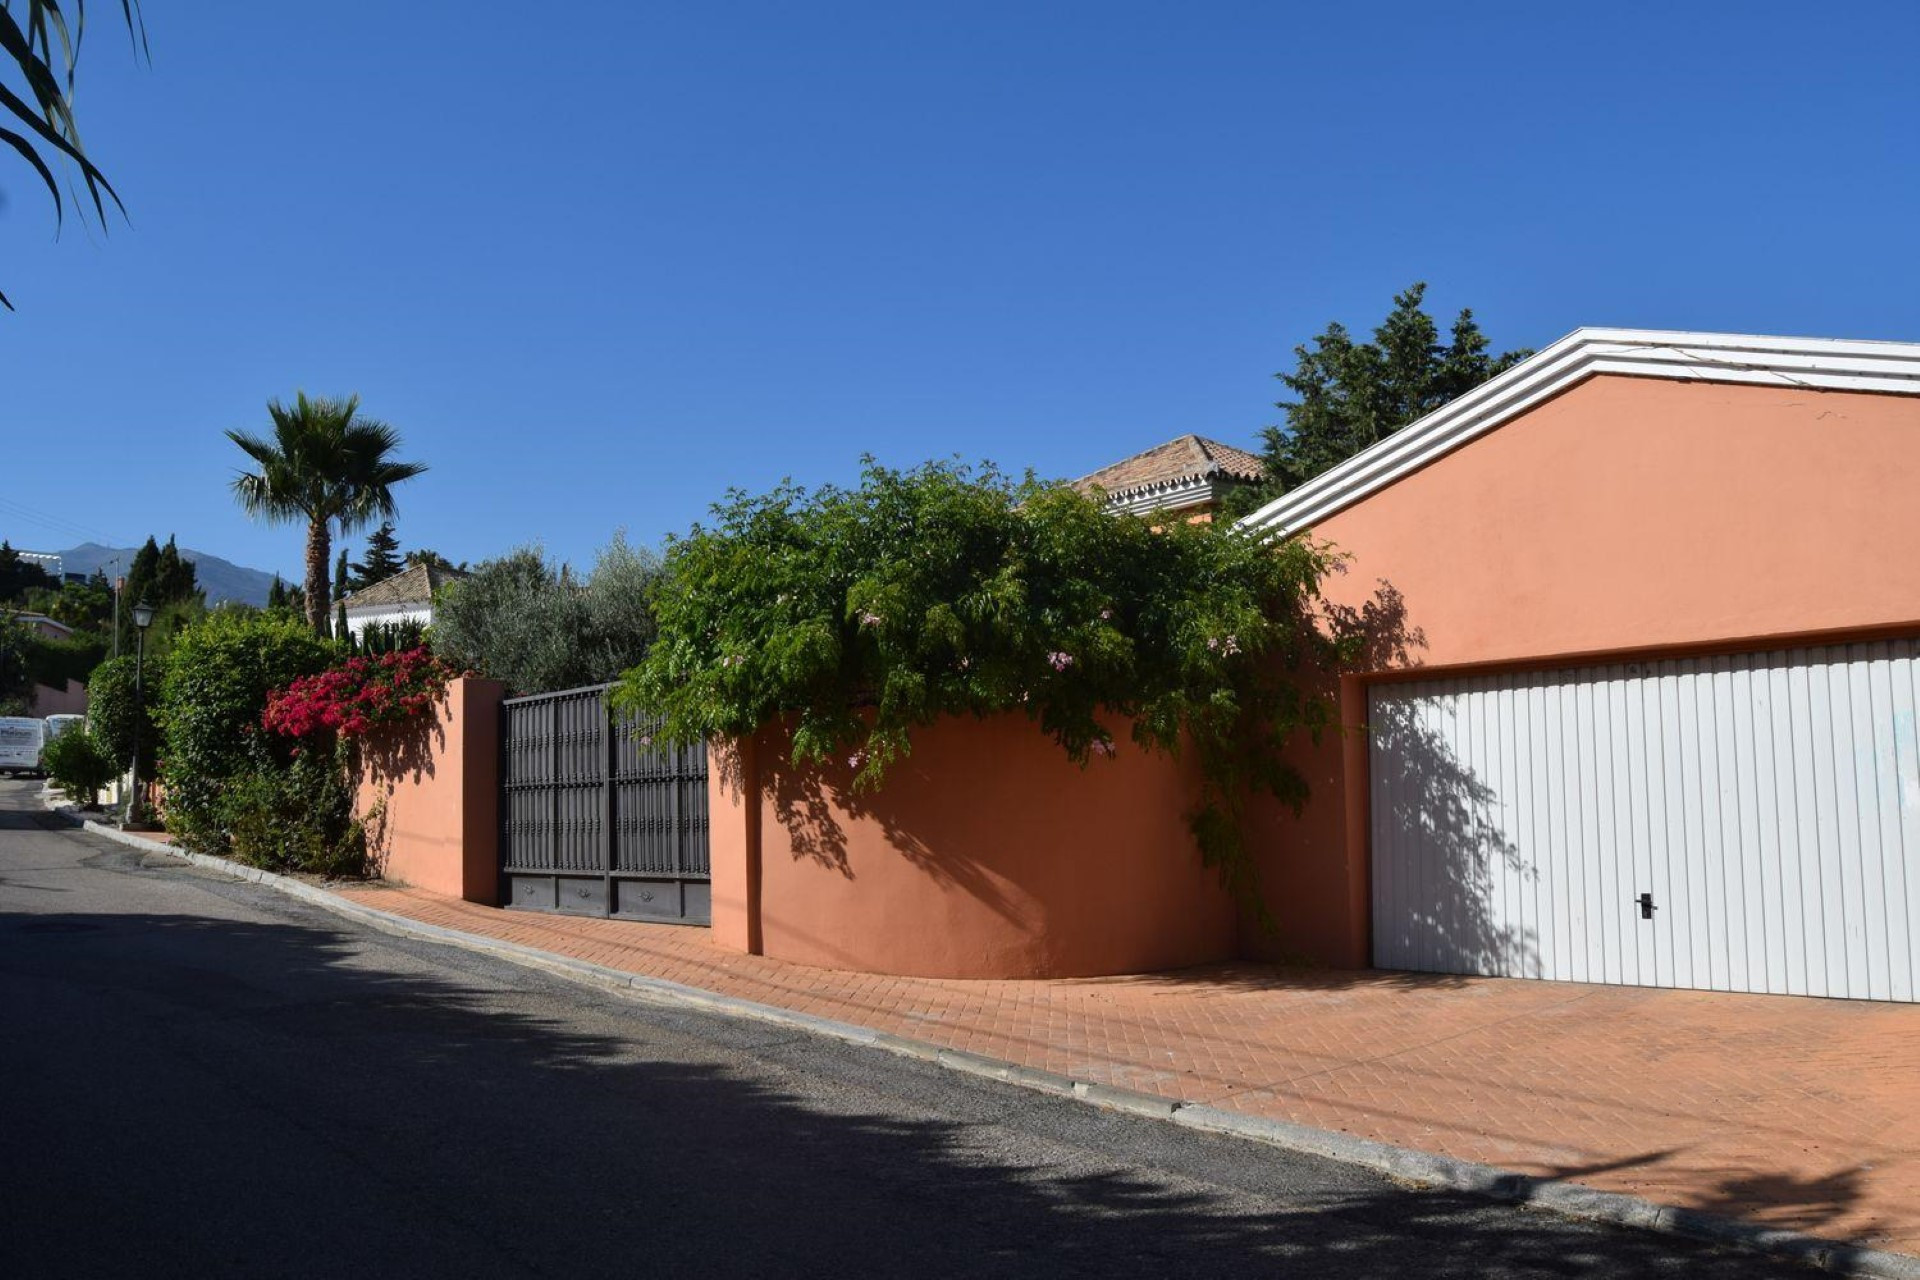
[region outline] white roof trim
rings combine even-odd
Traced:
[[[1357,502],[1588,377],[1607,373],[1672,379],[1920,395],[1920,344],[1616,329],[1581,328],[1487,382],[1245,517],[1236,527],[1276,535],[1298,531]]]
[[[1221,487],[1215,474],[1206,474],[1153,482],[1108,494],[1105,500],[1108,506],[1133,514],[1142,514],[1161,509],[1180,509],[1217,500]]]

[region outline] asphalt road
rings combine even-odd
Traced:
[[[1586,1226],[1461,1195],[1407,1190],[1353,1168],[1090,1108],[773,1026],[628,1001],[451,948],[392,939],[258,887],[75,832],[39,811],[31,783],[0,783],[0,1276],[892,1276],[1262,1275],[1310,1277],[1807,1276],[1799,1269],[1649,1234]]]

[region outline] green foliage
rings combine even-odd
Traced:
[[[209,614],[178,637],[160,689],[158,716],[162,731],[161,772],[167,786],[169,826],[191,847],[216,852],[227,846],[232,811],[221,799],[237,780],[276,760],[262,743],[261,719],[271,691],[325,668],[339,650],[294,620],[262,613],[221,610]]]
[[[276,574],[269,591],[265,608],[270,612],[286,613],[305,618],[304,593],[301,588],[287,584]]]
[[[4,540],[0,540],[0,603],[22,601],[31,589],[54,590],[59,584],[39,563],[25,559]]]
[[[469,578],[447,585],[436,602],[433,648],[453,666],[503,681],[515,693],[543,692],[612,680],[644,656],[656,632],[649,598],[660,571],[658,559],[617,537],[602,551],[585,583],[576,582],[567,567],[551,565],[537,548],[521,548],[500,559],[482,562]]]
[[[366,864],[366,834],[353,814],[352,763],[348,749],[337,743],[325,749],[299,750],[284,760],[257,741],[252,767],[235,777],[216,801],[216,821],[227,837],[226,853],[245,863],[277,871],[294,871],[333,877],[362,874]]]
[[[42,757],[43,765],[50,779],[81,805],[91,807],[96,803],[99,791],[119,773],[107,752],[90,733],[74,727],[57,735],[45,747]]]
[[[1317,734],[1330,720],[1329,708],[1302,685],[1303,668],[1326,654],[1308,615],[1329,556],[1302,540],[1267,545],[1209,526],[1176,524],[1158,532],[1071,490],[940,463],[901,473],[868,462],[857,489],[782,487],[760,498],[736,493],[714,510],[715,525],[671,542],[654,602],[660,634],[645,660],[627,674],[616,698],[624,707],[663,719],[663,739],[741,738],[778,723],[789,731],[796,766],[846,759],[858,788],[876,787],[911,746],[912,731],[951,715],[1023,714],[1081,764],[1119,750],[1108,725],[1127,720],[1134,749],[1196,752],[1206,782],[1189,820],[1203,857],[1242,901],[1255,906],[1253,865],[1242,844],[1238,816],[1247,796],[1258,789],[1299,805],[1307,786],[1281,759],[1282,745],[1299,730]]]
[[[422,564],[432,565],[442,570],[465,573],[468,568],[466,562],[455,563],[436,551],[429,549],[417,549],[405,553],[403,567],[410,568]]]
[[[0,58],[13,67],[23,93],[8,92],[0,102],[0,118],[18,129],[0,125],[0,142],[26,162],[44,183],[54,203],[57,218],[64,219],[65,208],[57,171],[71,169],[90,199],[102,232],[106,229],[106,200],[124,212],[118,194],[83,149],[73,109],[73,94],[85,14],[85,0],[22,0],[0,6]],[[139,51],[145,51],[145,34],[137,0],[121,0],[122,12]],[[5,295],[0,293],[0,306],[13,309]]]
[[[356,590],[384,580],[401,572],[408,565],[399,553],[399,546],[392,521],[385,521],[368,536],[365,558],[351,566],[352,587]]]
[[[9,613],[0,612],[0,705],[6,708],[1,714],[23,714],[32,693],[32,664],[37,638],[33,629]]]
[[[88,728],[118,774],[131,767],[137,717],[142,748],[142,780],[152,781],[159,776],[156,761],[162,741],[155,714],[164,682],[166,659],[147,657],[143,667],[144,709],[136,700],[136,659],[132,653],[103,661],[88,676]]]
[[[34,626],[9,613],[0,613],[0,696],[12,709],[9,714],[29,714],[35,684],[62,690],[69,680],[84,681],[103,653],[105,642],[97,637],[82,635],[63,637],[44,635]]]
[[[348,645],[353,653],[363,655],[375,655],[401,652],[427,645],[427,627],[416,619],[388,622],[371,622],[365,625],[358,636],[349,636]]]
[[[113,596],[111,584],[102,572],[97,571],[84,582],[67,581],[56,588],[30,588],[23,599],[27,611],[42,613],[78,631],[110,639],[112,634]]]
[[[155,607],[155,619],[145,640],[149,652],[164,652],[183,625],[205,612],[204,592],[199,588],[194,563],[180,555],[173,535],[163,547],[151,535],[135,555],[127,573],[121,601],[119,646],[122,653],[133,653],[138,640],[133,607],[143,601]]]
[[[1261,485],[1235,490],[1225,505],[1228,516],[1241,516],[1325,471],[1526,358],[1532,352],[1520,349],[1495,356],[1469,310],[1460,311],[1444,344],[1434,319],[1421,308],[1427,285],[1418,282],[1394,298],[1394,308],[1375,330],[1372,342],[1356,342],[1345,327],[1335,321],[1309,346],[1295,347],[1295,372],[1277,375],[1298,399],[1278,402],[1286,417],[1285,425],[1265,428],[1263,457],[1269,478]]]
[[[358,396],[310,398],[300,391],[292,407],[273,400],[266,406],[275,430],[269,438],[231,430],[225,433],[259,469],[239,474],[232,483],[236,497],[249,516],[279,522],[306,524],[305,604],[309,626],[321,635],[327,631],[331,600],[327,561],[334,530],[344,537],[374,520],[392,519],[398,513],[393,487],[427,470],[424,464],[397,461],[390,455],[401,446],[399,435],[391,426],[360,414]]]
[[[29,678],[35,683],[55,689],[63,689],[69,681],[83,682],[105,655],[106,641],[98,636],[78,634],[68,637],[34,636],[29,653]]]

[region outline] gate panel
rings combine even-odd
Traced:
[[[610,709],[607,685],[507,700],[503,708],[502,882],[506,904],[519,908],[697,924],[710,922],[706,752],[704,744],[679,748],[653,747],[646,736],[652,725]]]

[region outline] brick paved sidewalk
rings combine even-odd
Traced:
[[[700,929],[501,911],[394,886],[347,887],[348,898],[418,920],[1085,1079],[1299,1123],[1898,1251],[1920,1253],[1920,1006],[1361,972],[1314,972],[1242,964],[1113,979],[1022,982],[894,978],[815,969],[717,950]]]

